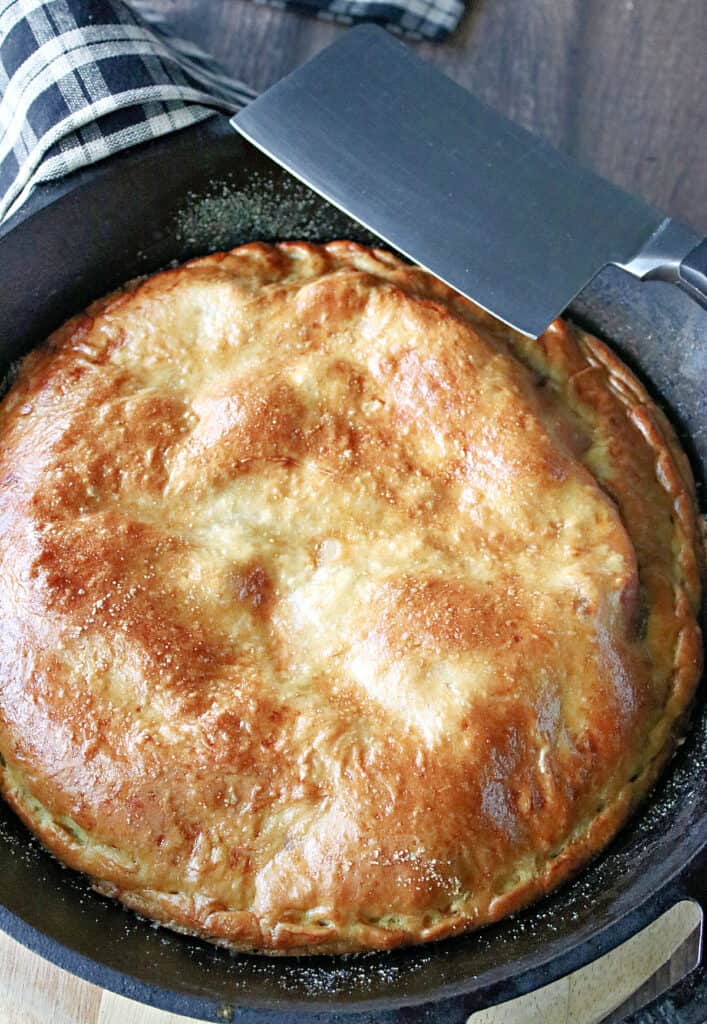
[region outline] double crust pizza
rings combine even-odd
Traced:
[[[701,642],[697,623],[702,549],[691,473],[670,426],[635,378],[600,341],[558,320],[536,341],[524,339],[427,274],[379,250],[338,243],[249,244],[139,281],[93,305],[26,358],[0,410],[0,787],[7,800],[53,854],[88,876],[95,887],[159,923],[238,949],[274,953],[338,953],[429,941],[497,920],[557,886],[607,843],[654,780],[673,748],[700,673]]]

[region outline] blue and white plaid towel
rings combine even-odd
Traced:
[[[15,213],[37,184],[56,179],[131,146],[201,121],[217,112],[233,113],[254,96],[254,92],[222,71],[211,58],[190,43],[168,35],[158,17],[149,15],[149,2],[139,1],[140,15],[120,0],[0,0],[0,222]],[[260,0],[309,11],[338,20],[373,19],[405,33],[428,38],[441,38],[454,28],[464,8],[461,0]]]

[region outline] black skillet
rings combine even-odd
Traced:
[[[460,1024],[476,1009],[509,999],[570,973],[633,935],[681,898],[707,899],[707,717],[700,697],[687,739],[649,800],[612,846],[575,881],[515,918],[476,934],[428,947],[355,958],[268,959],[238,956],[151,926],[114,903],[92,893],[83,880],[48,856],[0,801],[0,927],[42,956],[98,985],[171,1011],[209,1020],[288,1024],[302,1021]],[[71,314],[131,277],[213,250],[255,239],[352,237],[369,242],[371,237],[236,136],[223,118],[216,119],[116,157],[53,188],[41,189],[0,240],[0,380],[11,364]],[[603,274],[579,299],[570,314],[607,338],[644,379],[680,428],[699,479],[707,466],[707,403],[705,393],[707,315],[669,285],[640,285],[616,269]],[[703,1024],[707,1015],[707,972],[698,970],[632,1021]]]

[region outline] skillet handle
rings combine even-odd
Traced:
[[[680,885],[683,897],[687,896],[701,907],[703,916],[702,934],[700,938],[700,961],[696,967],[685,974],[682,966],[680,980],[666,989],[661,995],[640,1009],[618,1018],[612,1017],[601,1024],[613,1024],[620,1020],[622,1024],[703,1024],[707,1021],[707,952],[705,934],[707,907],[707,858],[704,858]],[[670,968],[675,958],[671,958],[671,964],[666,964],[657,975]],[[666,979],[670,986],[670,977]],[[640,989],[636,996],[640,998]]]
[[[704,1024],[707,1020],[707,969],[701,960],[704,919],[703,904],[694,896],[706,894],[703,882],[680,879],[672,885],[663,904],[667,909],[649,925],[622,944],[586,966],[556,981],[510,1001],[465,1015],[441,1018],[440,1024],[551,1024]]]

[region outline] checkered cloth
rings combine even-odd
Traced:
[[[255,0],[256,3],[286,9],[296,10],[322,19],[348,25],[361,21],[375,22],[409,38],[441,41],[457,26],[464,9],[463,0],[390,0],[386,3],[379,0]]]
[[[16,212],[37,184],[56,179],[131,146],[201,121],[217,112],[232,114],[254,96],[253,91],[224,72],[213,60],[189,42],[172,37],[145,0],[136,0],[139,14],[120,0],[0,0],[0,222]],[[463,10],[463,0],[398,0],[389,4],[370,0],[272,0],[280,5],[318,12],[320,16],[349,21],[359,18],[380,21],[399,31],[438,39],[452,30]]]

